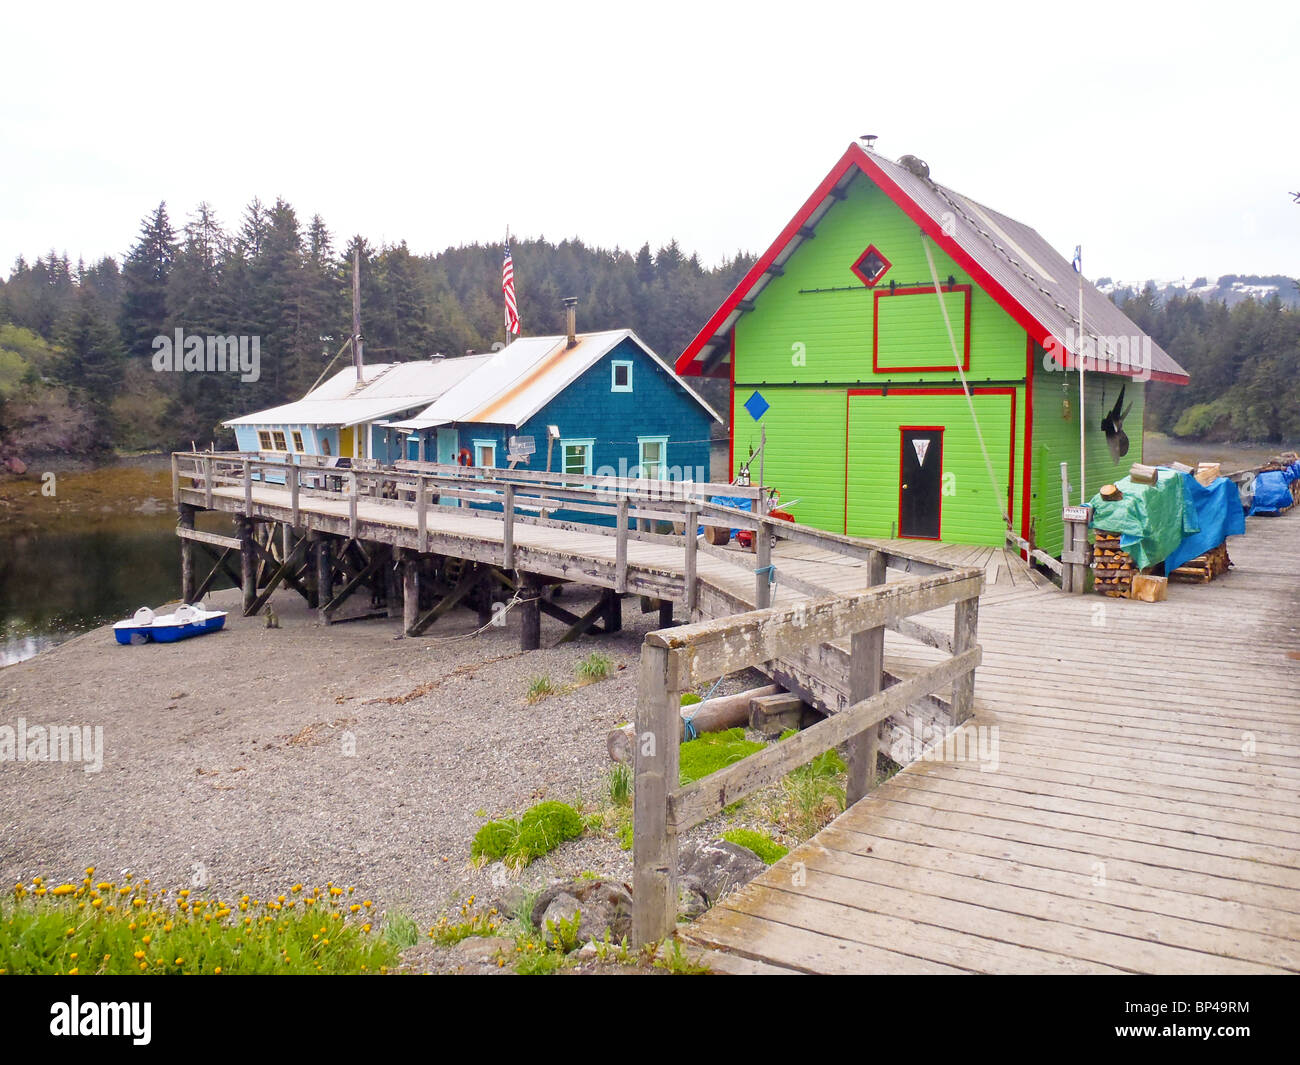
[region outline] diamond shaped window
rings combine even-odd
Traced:
[[[851,267],[855,275],[868,287],[874,287],[888,270],[892,264],[872,244]]]

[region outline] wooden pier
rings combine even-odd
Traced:
[[[1292,518],[1251,518],[1245,536],[1232,542],[1233,572],[1212,584],[1178,586],[1166,603],[1150,604],[1005,586],[982,600],[979,637],[984,653],[970,728],[997,729],[997,762],[968,758],[915,761],[770,870],[682,931],[687,940],[714,951],[721,967],[754,971],[843,972],[1072,972],[1260,973],[1300,971],[1300,528]],[[905,673],[938,660],[889,634],[885,649],[892,666]]]

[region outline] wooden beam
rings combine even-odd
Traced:
[[[419,618],[420,564],[418,556],[404,551],[402,565],[403,603],[403,632],[407,635],[414,635],[413,630]]]
[[[257,597],[257,564],[256,546],[254,540],[254,523],[250,517],[246,516],[240,519],[239,530],[241,565],[241,583],[244,615],[248,616],[249,608]]]
[[[240,550],[241,542],[238,538],[197,530],[190,526],[183,525],[177,529],[177,536],[184,540],[192,541],[229,550]]]
[[[851,641],[848,699],[852,706],[869,700],[882,690],[884,655],[884,626],[879,626],[852,634]],[[862,730],[850,743],[848,773],[846,789],[846,805],[851,806],[864,797],[874,786],[879,752],[879,721]],[[883,558],[878,555],[868,565],[868,582],[872,587],[885,584],[885,566]]]
[[[194,532],[195,508],[190,504],[178,503],[178,524],[177,533],[181,538],[181,598],[183,603],[191,603],[195,598],[194,547],[185,534]],[[178,479],[176,460],[173,456],[173,470]],[[177,495],[179,491],[179,483],[177,479]]]
[[[231,548],[226,548],[217,555],[214,563],[207,575],[200,583],[189,601],[199,603],[210,590],[217,577],[223,572],[230,576],[234,585],[238,587],[240,582],[238,574],[232,572],[228,562],[230,557],[234,552]]]
[[[953,654],[960,654],[976,647],[979,601],[976,596],[957,603],[955,609],[953,640]],[[975,677],[972,671],[958,677],[954,682],[952,690],[952,717],[954,725],[959,725],[973,714],[973,702]]]
[[[288,576],[304,555],[307,541],[302,538],[290,554],[272,576],[266,587],[254,600],[251,604],[245,607],[244,616],[253,616],[265,605],[279,585]],[[306,597],[308,593],[299,586],[300,593]]]
[[[632,941],[637,947],[662,939],[674,930],[678,908],[677,875],[677,832],[669,821],[668,797],[679,781],[680,689],[674,686],[667,648],[647,643],[642,650],[636,717],[633,859],[634,867]]]
[[[429,610],[417,620],[408,632],[408,635],[415,636],[422,634],[438,619],[458,604],[479,582],[483,576],[475,564],[470,563],[462,573],[456,585]]]
[[[522,600],[520,604],[521,620],[521,650],[535,650],[540,648],[540,634],[542,582],[537,574],[530,573],[521,575],[520,595]]]

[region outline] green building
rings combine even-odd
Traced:
[[[1062,548],[1062,463],[1067,464],[1071,503],[1080,501],[1080,358],[1083,364],[1084,499],[1140,461],[1146,381],[1186,383],[1187,373],[1087,281],[1034,230],[930,180],[927,164],[909,155],[894,162],[855,142],[678,359],[678,373],[730,379],[732,475],[765,438],[764,483],[777,488],[801,523],[858,536],[927,539],[1000,546],[1009,528],[1054,555]],[[1082,290],[1084,329],[1078,326]]]

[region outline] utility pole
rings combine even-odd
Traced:
[[[364,384],[363,367],[363,338],[361,334],[360,315],[360,246],[354,250],[354,265],[352,283],[353,340],[353,358],[358,384]]]

